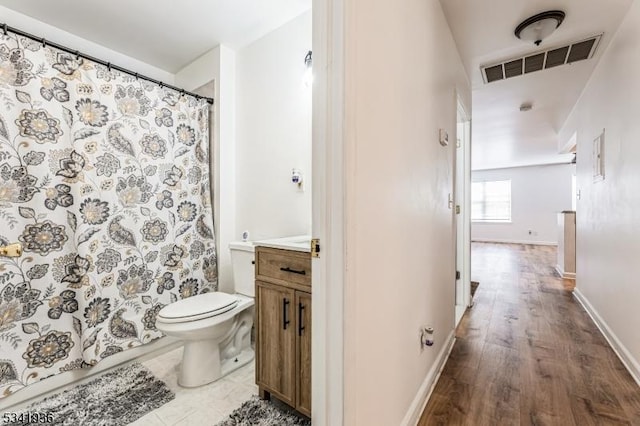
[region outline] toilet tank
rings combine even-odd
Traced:
[[[255,255],[255,248],[253,242],[244,242],[232,242],[229,246],[231,255],[235,292],[246,296],[255,297],[255,267],[254,263]]]

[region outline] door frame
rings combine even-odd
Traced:
[[[342,426],[344,422],[344,295],[345,265],[345,210],[344,123],[345,79],[344,34],[345,0],[312,0],[313,35],[313,70],[314,78],[312,91],[312,237],[320,239],[320,256],[312,259],[312,280],[313,284],[312,307],[312,423],[317,426]]]
[[[461,214],[454,213],[454,246],[456,247],[455,266],[456,272],[460,266],[460,284],[455,280],[456,291],[462,291],[462,303],[458,304],[456,292],[455,311],[455,325],[457,326],[467,308],[471,306],[471,251],[471,118],[460,96],[456,93],[457,107],[456,116],[456,150],[454,154],[454,203],[461,200]],[[459,168],[462,168],[462,194],[457,193],[457,181]],[[458,244],[462,244],[462,266],[458,265]],[[458,149],[463,149],[462,156],[463,162],[459,165],[457,159]],[[458,233],[458,222],[462,220],[462,234],[461,239]],[[462,124],[462,135],[458,135],[459,124]],[[460,148],[457,145],[460,139]]]

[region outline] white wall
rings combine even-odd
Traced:
[[[208,51],[176,73],[175,82],[179,87],[183,87],[187,90],[194,90],[207,84],[212,81],[217,81],[216,86],[216,93],[219,93],[221,58],[221,52],[225,47],[219,45]]]
[[[634,1],[616,36],[604,54],[582,96],[562,130],[560,140],[567,140],[577,131],[577,187],[581,194],[577,204],[577,288],[601,326],[607,331],[614,346],[623,355],[640,384],[640,343],[637,327],[640,322],[640,288],[638,284],[640,244],[640,197],[637,192],[640,185],[640,122],[637,115],[640,108],[640,2]],[[605,180],[597,183],[593,182],[592,143],[605,128]]]
[[[311,46],[312,29],[311,12],[307,12],[255,42],[237,52],[236,75],[237,102],[236,117],[236,172],[237,216],[235,233],[238,238],[244,230],[249,230],[251,240],[311,233],[311,87],[304,86],[302,78],[305,70],[304,59]],[[291,182],[292,168],[300,169],[304,176],[303,190]]]
[[[214,218],[217,241],[220,290],[232,291],[232,270],[228,246],[230,242],[240,239],[243,230],[249,230],[251,240],[311,233],[311,88],[303,85],[304,57],[311,48],[311,11],[300,16],[237,52],[225,46],[219,46],[206,53],[176,74],[176,84],[192,91],[215,80],[214,126],[211,165],[214,175]],[[291,183],[291,168],[302,169],[305,179],[303,190]]]
[[[229,243],[238,239],[235,229],[236,225],[236,140],[235,136],[236,94],[235,82],[236,76],[234,51],[225,46],[221,45],[206,53],[177,73],[175,79],[177,85],[188,90],[200,90],[201,94],[214,97],[211,139],[211,163],[213,196],[214,222],[216,237],[218,263],[219,291],[233,292],[233,280],[229,247]],[[214,88],[213,93],[208,92],[212,81]]]
[[[451,136],[456,132],[456,89],[466,106],[470,107],[469,83],[439,2],[435,0],[399,0],[393,3],[381,0],[352,0],[345,2],[345,154],[346,215],[345,334],[345,425],[389,426],[415,421],[453,335],[455,274],[454,270],[453,211],[448,208],[448,195],[453,189],[453,159],[455,143],[443,148],[438,141],[438,128],[445,128]],[[418,330],[423,324],[435,327],[435,346],[421,350]]]
[[[537,166],[476,171],[472,171],[472,181],[511,180],[512,214],[512,223],[494,223],[472,222],[472,241],[485,241],[550,244],[558,244],[557,213],[564,210],[570,210],[572,206],[572,174],[575,169],[574,165],[565,164],[559,165]]]
[[[174,75],[168,72],[85,39],[77,36],[48,24],[2,6],[0,6],[0,20],[8,25],[54,42],[97,58],[131,70],[138,73],[164,82],[170,84],[174,84]]]

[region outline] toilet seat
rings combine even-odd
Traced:
[[[220,315],[233,309],[237,306],[239,302],[238,298],[233,295],[221,292],[211,292],[193,296],[170,304],[160,310],[157,317],[157,321],[165,323],[180,323],[194,321],[208,318]]]

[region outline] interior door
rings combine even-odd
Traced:
[[[257,380],[259,387],[264,388],[287,404],[295,406],[295,366],[296,360],[294,354],[296,335],[296,320],[294,316],[295,291],[279,286],[257,281],[256,296],[256,325]]]
[[[471,202],[470,197],[471,167],[471,133],[470,122],[463,106],[459,100],[457,115],[455,166],[455,216],[456,267],[455,316],[456,326],[460,321],[467,308],[471,304],[470,287],[470,246],[471,242],[470,213]]]
[[[297,365],[298,378],[297,383],[297,409],[307,416],[311,416],[311,323],[312,319],[311,306],[311,295],[300,291],[296,291],[297,327],[297,339],[296,343]]]
[[[464,191],[464,146],[463,142],[464,132],[464,124],[458,121],[457,126],[455,164],[455,201],[456,235],[456,310],[456,324],[459,322],[464,312],[464,281],[463,277],[464,261],[464,222],[462,219],[462,209],[468,207],[463,203]]]

